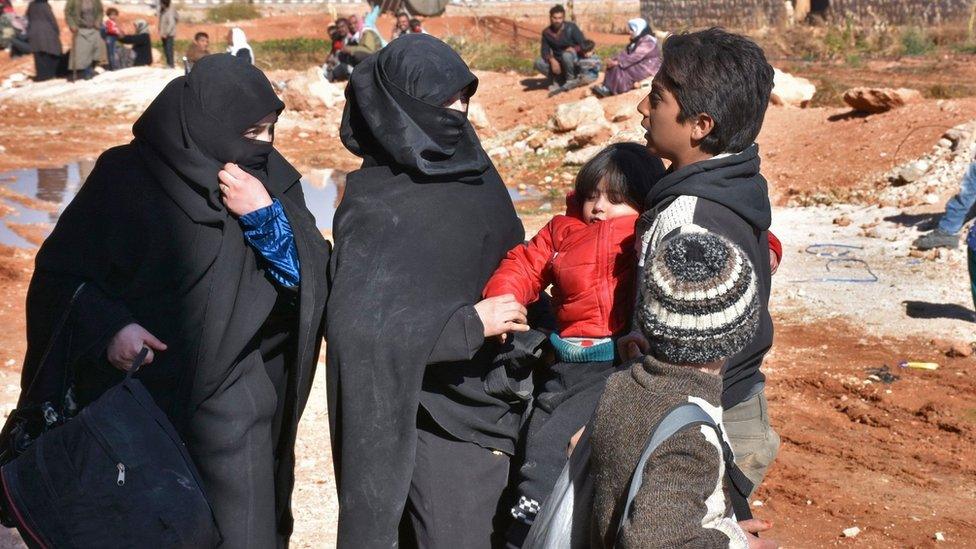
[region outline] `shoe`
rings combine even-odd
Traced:
[[[554,89],[551,89],[548,93],[548,97],[550,98],[562,93],[563,93],[568,90],[563,86],[559,86]]]
[[[606,86],[602,85],[597,85],[590,88],[597,97],[602,98],[608,97],[612,95],[612,93]]]
[[[917,239],[913,242],[913,246],[919,250],[929,250],[937,248],[957,248],[959,243],[959,236],[946,233],[937,229]]]
[[[585,85],[587,83],[583,79],[579,78],[574,78],[576,79],[571,79],[566,82],[562,87],[564,91],[568,91]]]
[[[548,86],[547,91],[551,93],[554,92],[558,92],[556,91],[563,87],[559,84],[554,82]]]

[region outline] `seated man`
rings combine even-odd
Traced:
[[[574,23],[565,21],[565,8],[561,5],[557,5],[550,9],[550,26],[543,30],[541,44],[541,57],[535,62],[535,68],[549,79],[549,91],[552,92],[576,79],[576,64],[585,40],[584,35]]]
[[[330,81],[347,81],[355,67],[367,57],[383,47],[383,41],[374,27],[367,27],[355,35],[351,35],[351,23],[346,19],[341,18],[336,21],[336,31],[332,37],[333,51],[326,64],[326,78]]]

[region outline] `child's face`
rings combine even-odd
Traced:
[[[673,162],[682,157],[687,150],[692,148],[692,135],[694,128],[693,121],[679,122],[680,106],[676,98],[666,87],[662,85],[659,78],[655,76],[650,93],[640,103],[637,110],[643,115],[642,126],[646,132],[645,136],[648,150],[653,154]]]
[[[203,49],[207,49],[209,46],[209,38],[207,37],[201,37],[197,39],[196,38],[196,42],[199,47]]]
[[[109,19],[113,21],[117,21],[118,15],[119,14],[113,13],[108,15]]]
[[[593,223],[599,221],[604,221],[620,217],[638,215],[638,211],[634,206],[627,202],[617,203],[612,202],[608,193],[606,180],[600,182],[596,190],[591,196],[583,197],[582,208],[583,217],[586,223]]]

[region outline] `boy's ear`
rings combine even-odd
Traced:
[[[715,126],[715,122],[713,118],[706,113],[700,113],[693,122],[692,132],[691,136],[693,140],[697,142],[702,140],[712,132]]]

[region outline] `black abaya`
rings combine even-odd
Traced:
[[[106,362],[106,347],[118,329],[135,321],[169,346],[138,374],[159,404],[182,433],[199,468],[226,544],[235,547],[264,547],[285,541],[293,526],[290,511],[296,426],[308,396],[318,353],[327,290],[325,269],[330,252],[306,207],[297,172],[269,145],[240,137],[246,128],[282,106],[262,72],[227,55],[214,55],[199,62],[190,76],[177,78],[164,89],[134,126],[135,142],[105,152],[39,252],[28,296],[28,350],[24,368],[25,400],[44,400],[27,389],[56,324],[80,282],[87,284],[70,307],[72,317],[66,328],[81,403],[95,398],[122,375]],[[283,206],[292,227],[301,262],[301,282],[297,291],[279,288],[268,278],[218,194],[217,173],[224,162],[235,162],[259,178]],[[272,310],[278,304],[287,310],[284,333],[275,353],[262,352]],[[272,364],[287,375],[287,383],[276,385],[268,373]],[[273,440],[276,423],[282,436]]]
[[[430,365],[432,349],[459,313],[479,300],[483,286],[509,249],[523,240],[524,233],[506,189],[464,114],[441,106],[460,90],[475,91],[478,81],[454,51],[437,39],[420,34],[404,36],[358,65],[347,88],[341,136],[346,147],[364,159],[362,168],[348,175],[344,197],[333,221],[336,246],[331,265],[328,335],[328,369],[330,416],[340,504],[338,544],[350,548],[394,547],[414,473],[417,444],[417,414],[421,405],[440,427],[459,440],[486,448],[511,451],[515,432],[506,421],[511,411],[506,403],[485,395],[483,377],[490,367],[491,349],[456,357],[453,362]],[[483,492],[486,499],[500,495]]]

